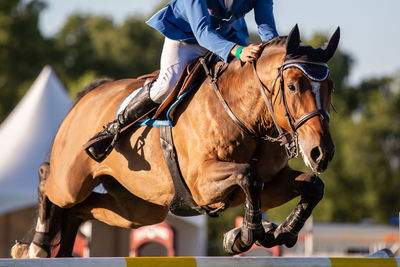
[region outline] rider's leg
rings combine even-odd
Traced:
[[[135,96],[117,116],[117,119],[109,123],[102,131],[98,133],[87,142],[84,146],[86,151],[90,157],[99,162],[105,159],[112,150],[118,140],[118,135],[120,130],[131,123],[143,118],[146,114],[158,106],[150,98],[149,90],[149,86],[145,86],[135,91],[137,92]]]
[[[188,64],[195,59],[206,54],[208,50],[196,44],[189,44],[184,42],[172,40],[167,38],[166,37],[161,57],[160,68],[160,75],[154,83],[151,88],[150,92],[150,96],[153,101],[160,103],[165,99],[174,87],[181,75],[181,74]]]
[[[137,90],[136,94],[129,102],[126,106],[118,115],[116,120],[108,124],[104,129],[89,140],[85,147],[86,151],[90,157],[99,162],[105,159],[112,150],[116,143],[119,131],[126,126],[142,118],[163,101],[177,82],[186,65],[196,58],[205,54],[208,50],[196,44],[188,44],[183,42],[171,40],[166,37],[161,57],[160,74],[156,81],[152,84],[149,84]]]

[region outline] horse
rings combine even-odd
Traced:
[[[329,129],[329,114],[334,83],[328,72],[327,61],[333,56],[338,45],[340,32],[338,28],[329,41],[319,48],[301,45],[299,30],[296,24],[288,36],[275,38],[263,44],[263,50],[256,62],[243,64],[239,59],[233,59],[217,77],[206,77],[195,93],[189,96],[176,108],[174,125],[172,133],[182,176],[196,204],[211,210],[220,210],[244,204],[244,221],[242,226],[229,231],[224,236],[224,250],[232,255],[247,251],[254,243],[266,247],[281,245],[292,247],[297,241],[298,233],[314,208],[323,197],[324,184],[316,174],[325,171],[334,154],[334,145]],[[11,251],[12,257],[50,257],[55,242],[60,245],[57,257],[71,256],[75,237],[80,224],[88,220],[99,220],[109,225],[127,228],[136,228],[161,222],[166,218],[175,190],[160,144],[160,129],[148,126],[134,127],[122,135],[114,151],[101,163],[91,160],[81,146],[106,123],[114,118],[119,104],[136,88],[141,87],[144,82],[136,79],[123,79],[114,81],[100,81],[86,90],[63,121],[54,140],[49,163],[43,163],[39,169],[39,210],[35,229],[31,242],[15,244]],[[279,206],[300,195],[300,201],[288,216],[279,226],[262,219],[262,212]],[[306,165],[310,167],[312,173],[303,173],[289,167],[288,162],[299,150]],[[216,86],[230,112],[224,109],[215,91]],[[220,62],[209,69],[216,74],[224,63]],[[93,191],[101,183],[106,193],[98,193]]]

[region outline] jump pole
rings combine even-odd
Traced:
[[[166,257],[154,258],[139,257],[135,258],[61,258],[39,259],[0,259],[0,267],[79,267],[172,267],[362,267],[400,267],[400,258],[327,258],[319,257],[315,258],[297,257]]]

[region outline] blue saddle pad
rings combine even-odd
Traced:
[[[199,84],[195,84],[191,87],[174,102],[173,103],[168,109],[166,114],[165,119],[152,119],[148,118],[138,122],[133,125],[138,126],[148,126],[160,128],[162,126],[166,126],[173,127],[174,125],[171,117],[170,116],[171,111],[180,103],[185,96],[195,88]],[[136,94],[137,91],[134,91],[124,99],[120,105],[117,112],[116,116],[118,117],[118,114],[123,111],[129,102],[133,99]]]

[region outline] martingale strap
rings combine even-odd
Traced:
[[[228,65],[226,64],[220,64],[216,72],[212,75],[206,64],[205,60],[202,58],[200,58],[200,61],[203,66],[207,76],[208,76],[213,87],[215,93],[228,115],[237,126],[244,132],[248,135],[256,139],[259,139],[259,136],[258,136],[243,123],[232,111],[222,95],[218,85],[217,80],[220,74],[226,69]]]

